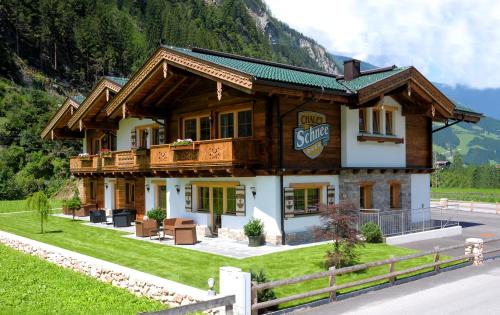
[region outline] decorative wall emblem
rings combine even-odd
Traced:
[[[303,151],[305,155],[311,159],[318,157],[322,152],[325,146],[328,144],[331,132],[330,125],[326,123],[326,116],[320,113],[309,111],[298,112],[298,127],[294,129],[294,149],[296,150]]]

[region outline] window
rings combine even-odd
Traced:
[[[365,109],[359,109],[359,132],[368,132],[367,123],[367,110]]]
[[[125,203],[127,204],[131,204],[135,202],[135,184],[133,183],[126,183],[125,186]]]
[[[208,117],[200,117],[199,122],[200,120],[200,135],[199,140],[209,140],[210,138],[210,118]]]
[[[237,183],[234,184],[230,183],[222,183],[205,183],[196,186],[197,188],[197,199],[198,211],[212,211],[218,214],[236,214],[236,189]]]
[[[381,119],[380,110],[378,109],[373,109],[372,115],[372,119],[373,133],[380,134],[381,132]]]
[[[321,187],[306,187],[304,188],[294,188],[294,203],[295,211],[307,213],[308,212],[318,212],[321,199]]]
[[[167,208],[166,201],[167,194],[166,185],[158,185],[157,192],[158,192],[157,203],[157,208],[164,209],[166,209]]]
[[[151,143],[151,145],[156,145],[160,144],[159,133],[159,127],[153,127],[151,130],[152,134]]]
[[[199,210],[204,211],[209,211],[210,209],[210,194],[209,192],[210,188],[208,187],[200,187],[198,188],[199,196]]]
[[[393,124],[393,120],[394,114],[393,116],[393,111],[390,111],[386,110],[385,115],[385,121],[386,119],[385,126],[385,134],[388,135],[394,135]]]
[[[184,120],[184,139],[191,139],[195,141],[197,140],[197,122],[196,118],[192,118],[194,119],[188,119]]]
[[[248,109],[233,112],[225,113],[221,113],[219,116],[219,132],[220,138],[228,138],[251,137],[253,133],[253,111]]]
[[[372,188],[373,188],[372,184],[364,184],[360,186],[360,208],[365,209],[371,209],[372,207]]]
[[[209,140],[211,136],[211,127],[210,120],[209,116],[205,116],[201,117],[196,117],[184,119],[184,134],[183,132],[184,139],[191,139],[194,141],[205,140]]]
[[[95,181],[90,181],[90,199],[95,201],[96,199],[96,186],[97,186]]]
[[[401,202],[400,197],[401,185],[398,183],[391,183],[390,186],[390,208],[393,209],[401,209]]]
[[[238,112],[238,137],[251,137],[252,135],[252,111],[250,110],[245,110],[247,111],[242,111]]]
[[[145,128],[141,129],[138,129],[139,139],[139,147],[142,148],[146,148],[147,146],[148,130]]]
[[[234,113],[226,113],[220,115],[220,137],[223,138],[232,138],[234,135]]]

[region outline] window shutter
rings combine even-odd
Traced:
[[[159,143],[157,144],[164,144],[165,142],[165,126],[160,126],[158,132],[158,139]]]
[[[334,205],[335,203],[335,186],[331,185],[327,186],[327,204],[329,207]]]
[[[185,187],[185,211],[187,212],[191,212],[192,210],[192,185],[190,184],[186,184]]]
[[[245,216],[246,212],[246,208],[245,199],[246,201],[245,194],[245,186],[243,185],[239,185],[241,186],[236,186],[235,190],[236,202],[236,215],[239,216]]]
[[[294,189],[290,187],[285,187],[284,190],[285,213],[285,217],[293,217],[295,208],[294,205]]]
[[[137,146],[137,133],[135,128],[131,130],[131,148],[136,148]]]

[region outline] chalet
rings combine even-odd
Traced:
[[[362,72],[358,60],[346,61],[344,76],[202,49],[185,49],[161,46],[130,79],[104,77],[82,102],[69,98],[52,119],[41,135],[46,139],[79,138],[83,140],[83,154],[70,159],[70,172],[80,180],[81,201],[97,208],[134,208],[140,218],[153,208],[165,208],[168,217],[194,218],[199,235],[216,235],[221,238],[244,239],[242,228],[252,216],[264,221],[267,242],[282,244],[307,233],[310,227],[319,224],[318,207],[349,199],[365,209],[391,210],[428,208],[430,200],[429,182],[432,171],[432,124],[436,121],[450,125],[457,121],[477,122],[481,115],[459,109],[414,67],[390,67]]]

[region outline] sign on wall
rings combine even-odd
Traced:
[[[329,142],[331,128],[329,124],[326,123],[326,115],[317,112],[307,111],[298,112],[298,126],[294,130],[294,149],[296,150],[303,151],[304,154],[311,159],[318,157]]]

